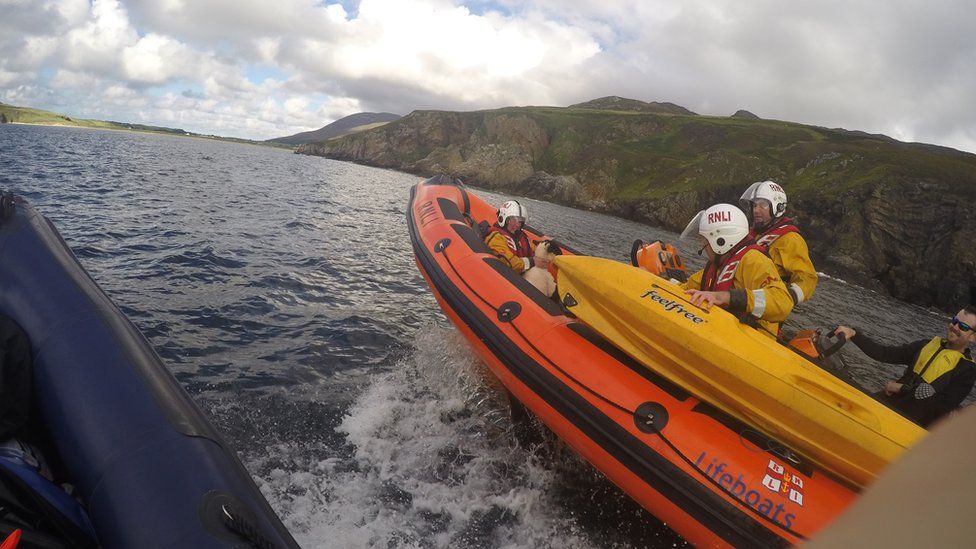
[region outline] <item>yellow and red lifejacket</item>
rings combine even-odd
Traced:
[[[499,233],[504,236],[512,253],[519,257],[530,257],[532,254],[532,249],[527,235],[521,230],[517,231],[514,235],[496,223],[489,230],[484,240],[488,241],[494,233]]]
[[[769,246],[779,238],[784,235],[791,232],[799,233],[799,229],[793,223],[793,219],[784,217],[776,221],[768,228],[761,233],[756,233],[750,230],[750,237],[756,245],[760,246],[764,252],[768,251]]]
[[[700,289],[708,291],[730,291],[733,287],[735,273],[743,256],[750,250],[756,250],[764,254],[763,247],[750,243],[748,239],[746,239],[729,253],[723,262],[719,265],[714,261],[709,261],[706,265],[702,274]]]

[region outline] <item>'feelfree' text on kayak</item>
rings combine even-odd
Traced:
[[[665,298],[654,290],[649,290],[639,297],[644,298],[649,298],[654,302],[658,303],[664,307],[665,311],[673,311],[696,324],[700,324],[706,321],[685,308],[677,301]]]

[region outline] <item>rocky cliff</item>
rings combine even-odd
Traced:
[[[429,176],[438,172],[459,176],[474,185],[605,212],[679,232],[696,211],[720,201],[735,202],[743,189],[754,180],[773,179],[783,184],[790,197],[790,213],[798,218],[818,269],[890,292],[892,296],[922,305],[952,308],[976,298],[976,247],[971,243],[976,230],[976,156],[946,148],[898,142],[883,136],[741,117],[714,117],[621,109],[619,100],[593,108],[526,107],[461,113],[420,110],[380,128],[343,138],[300,146],[299,153],[320,155]]]

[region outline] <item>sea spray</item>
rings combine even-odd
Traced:
[[[431,324],[418,332],[414,353],[397,361],[386,374],[375,375],[345,413],[335,430],[346,442],[340,449],[322,444],[281,444],[268,450],[269,457],[247,464],[263,470],[261,488],[275,507],[283,509],[290,529],[303,545],[314,546],[327,539],[336,546],[452,547],[535,547],[539,546],[590,547],[592,543],[563,506],[551,498],[563,490],[552,467],[542,463],[535,450],[518,447],[504,398],[460,335],[453,328]],[[268,460],[278,462],[268,470]]]

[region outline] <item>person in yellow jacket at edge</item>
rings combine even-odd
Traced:
[[[810,258],[807,244],[791,218],[785,216],[787,201],[787,195],[780,185],[772,181],[753,182],[740,197],[740,207],[751,216],[751,237],[774,262],[782,279],[786,283],[794,304],[798,305],[811,298],[817,285],[818,275]]]
[[[693,304],[707,309],[714,305],[721,306],[744,321],[760,328],[773,337],[778,335],[780,323],[786,319],[793,307],[793,301],[773,262],[749,237],[749,224],[745,214],[736,206],[729,204],[717,204],[697,214],[682,233],[681,238],[687,238],[697,234],[702,248],[707,254],[708,260],[704,269],[693,274],[682,285]]]

